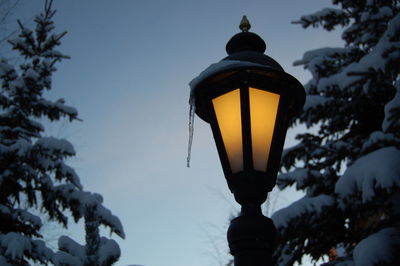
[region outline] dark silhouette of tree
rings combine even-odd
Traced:
[[[45,129],[39,120],[45,118],[53,122],[65,117],[71,121],[78,120],[78,113],[76,109],[66,105],[63,99],[52,101],[44,97],[44,91],[52,89],[52,74],[56,71],[55,64],[69,57],[56,50],[66,32],[59,34],[52,33],[54,29],[53,17],[55,12],[51,7],[52,1],[46,1],[43,12],[35,18],[36,29],[31,30],[19,23],[20,30],[17,37],[9,41],[13,48],[25,59],[17,70],[4,59],[0,60],[0,77],[1,81],[0,104],[0,265],[28,265],[32,263],[64,265],[110,265],[119,259],[120,253],[118,245],[115,241],[100,236],[98,227],[103,224],[123,239],[124,235],[122,226],[118,218],[102,205],[102,199],[100,195],[84,191],[79,178],[74,169],[66,164],[66,160],[76,154],[71,143],[66,140],[43,136]],[[42,220],[29,209],[36,209],[48,215],[49,219],[58,223],[63,227],[68,227],[68,213],[72,213],[75,222],[83,218],[85,222],[86,236],[86,244],[81,246],[67,236],[62,236],[59,240],[59,251],[54,251],[47,247],[40,232]]]
[[[291,265],[302,260],[304,255],[309,255],[315,261],[321,258],[329,258],[329,262],[323,265],[400,265],[398,253],[400,249],[400,144],[400,89],[399,74],[400,52],[400,2],[393,0],[332,0],[336,8],[326,8],[313,14],[302,17],[296,22],[305,28],[320,27],[328,31],[336,29],[343,31],[342,36],[345,43],[344,47],[332,48],[322,48],[306,52],[301,60],[295,62],[295,65],[301,65],[311,72],[313,78],[305,85],[308,96],[303,111],[292,124],[301,123],[310,128],[319,129],[297,135],[298,144],[286,150],[283,155],[282,165],[286,171],[278,177],[278,186],[282,189],[295,184],[298,190],[306,192],[303,198],[287,207],[276,212],[272,217],[279,233],[277,247],[274,257],[277,265]]]

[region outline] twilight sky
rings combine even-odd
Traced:
[[[224,258],[227,249],[224,239],[229,217],[238,207],[226,185],[209,126],[196,117],[191,167],[186,168],[186,158],[188,135],[188,112],[189,82],[208,66],[226,56],[225,46],[230,37],[239,32],[238,26],[242,16],[246,14],[252,25],[251,30],[261,36],[267,43],[267,54],[277,60],[286,71],[304,83],[311,77],[302,69],[292,67],[292,61],[301,58],[306,50],[327,46],[336,46],[341,43],[338,34],[329,34],[317,29],[304,30],[298,25],[292,25],[291,21],[329,5],[331,1],[311,0],[205,0],[199,1],[189,0],[55,0],[56,16],[56,32],[68,31],[59,50],[73,58],[57,65],[58,71],[54,76],[53,90],[48,96],[52,98],[65,98],[67,103],[78,109],[83,122],[61,123],[48,127],[48,134],[70,140],[76,148],[77,156],[69,162],[77,171],[86,190],[102,194],[107,207],[121,219],[127,236],[125,240],[116,238],[122,250],[122,255],[117,265],[139,264],[147,266],[218,266],[218,250]],[[41,10],[44,1],[22,0],[14,15],[26,22]],[[275,207],[287,205],[297,197],[293,192],[283,192],[274,195],[279,198]],[[68,234],[78,239],[83,233],[73,227]],[[291,145],[293,137],[293,130],[288,133],[286,144]]]

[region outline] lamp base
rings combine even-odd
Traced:
[[[231,221],[227,236],[228,236],[228,241],[231,253],[234,257],[234,266],[268,266],[272,265],[272,255],[276,232],[275,226],[270,218],[263,216],[260,206],[243,205],[241,215]]]

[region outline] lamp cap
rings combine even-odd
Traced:
[[[248,19],[247,20],[247,16],[244,15],[242,18],[241,22],[240,23],[239,27],[242,32],[248,32],[250,30],[251,26],[251,25]]]

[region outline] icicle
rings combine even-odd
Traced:
[[[187,167],[190,167],[191,151],[193,139],[194,129],[194,125],[195,107],[194,100],[191,96],[191,98],[189,101],[190,106],[189,113],[189,137],[188,146],[187,163]]]

